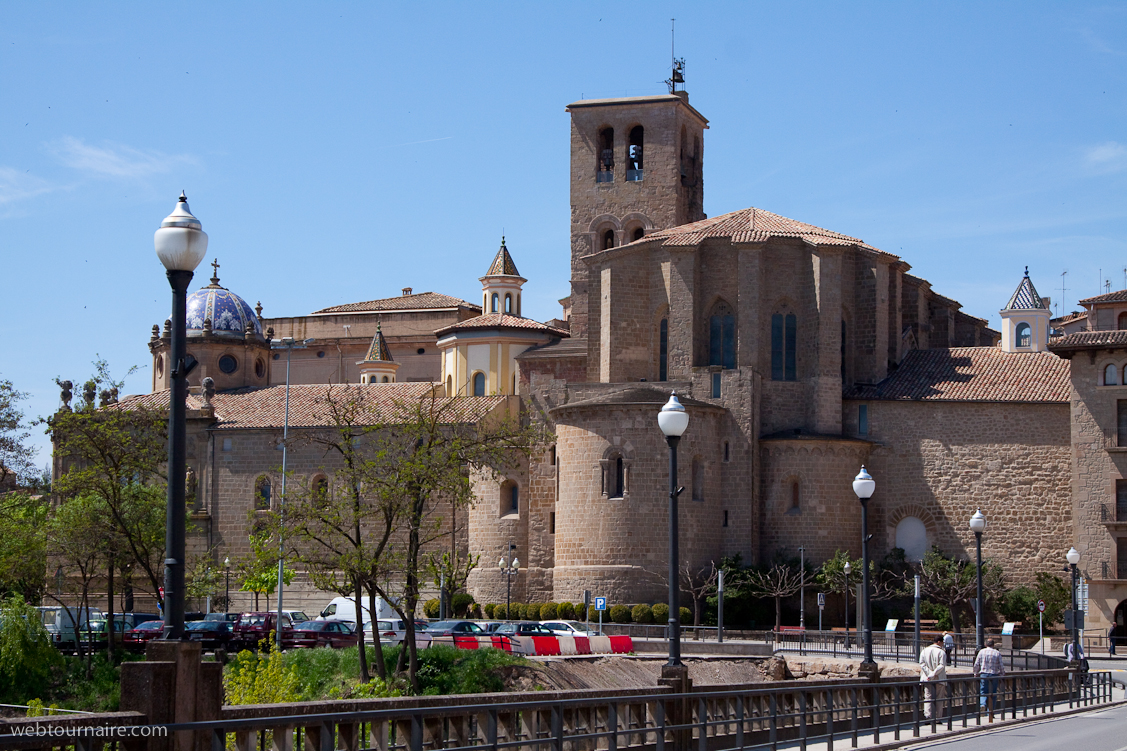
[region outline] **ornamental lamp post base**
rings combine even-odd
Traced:
[[[858,677],[862,680],[875,683],[880,681],[880,669],[875,662],[862,662],[858,667]]]

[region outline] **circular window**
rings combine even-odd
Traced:
[[[325,356],[325,352],[323,351],[318,351],[317,353],[317,357],[319,358],[323,358]]]
[[[257,358],[255,365],[255,373],[258,378],[263,378],[265,374],[265,362],[261,358]]]
[[[421,355],[425,354],[425,348],[420,348],[417,350],[417,354]]]
[[[280,354],[276,353],[272,356],[273,361],[274,360],[279,360],[280,358]]]
[[[223,373],[230,374],[235,372],[238,367],[238,362],[232,355],[224,355],[219,358],[218,364],[219,368]]]

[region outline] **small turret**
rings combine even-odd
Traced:
[[[521,287],[527,280],[521,277],[506,246],[503,235],[500,248],[484,277],[480,278],[483,288],[483,314],[500,313],[517,316],[521,316]]]
[[[396,383],[396,373],[399,367],[399,363],[394,362],[385,338],[382,332],[382,322],[377,322],[377,330],[364,360],[357,363],[360,370],[360,383],[364,384],[387,383]]]
[[[1039,352],[1048,350],[1048,343],[1051,313],[1047,305],[1037,292],[1029,276],[1027,265],[1024,276],[1004,309],[999,312],[1003,322],[1001,349],[1006,352]]]

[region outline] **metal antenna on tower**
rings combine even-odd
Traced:
[[[1067,308],[1065,301],[1065,294],[1067,290],[1065,283],[1065,278],[1068,274],[1068,270],[1066,269],[1061,272],[1062,282],[1062,292],[1060,302],[1062,315]]]
[[[684,69],[685,63],[683,58],[678,59],[675,54],[675,17],[671,21],[671,77],[665,82],[669,88],[670,93],[676,93],[676,85],[681,83],[683,91],[685,81],[684,76]]]

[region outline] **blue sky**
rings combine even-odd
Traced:
[[[668,75],[670,18],[677,16],[677,55],[686,57],[690,101],[712,122],[705,141],[705,209],[709,216],[753,206],[852,235],[902,257],[938,291],[993,322],[1027,265],[1040,292],[1061,300],[1061,272],[1067,269],[1066,310],[1110,278],[1114,290],[1127,285],[1127,3],[674,3],[105,3],[0,3],[0,248],[5,282],[0,300],[0,375],[31,395],[23,407],[30,417],[49,414],[59,405],[54,376],[83,380],[100,354],[117,374],[139,365],[125,392],[147,390],[149,328],[169,315],[169,291],[151,237],[182,188],[211,238],[209,256],[219,256],[223,284],[273,315],[304,314],[323,306],[395,295],[405,286],[473,299],[503,231],[527,284],[523,312],[541,320],[560,315],[556,300],[568,293],[568,102],[583,98],[656,93]]]

